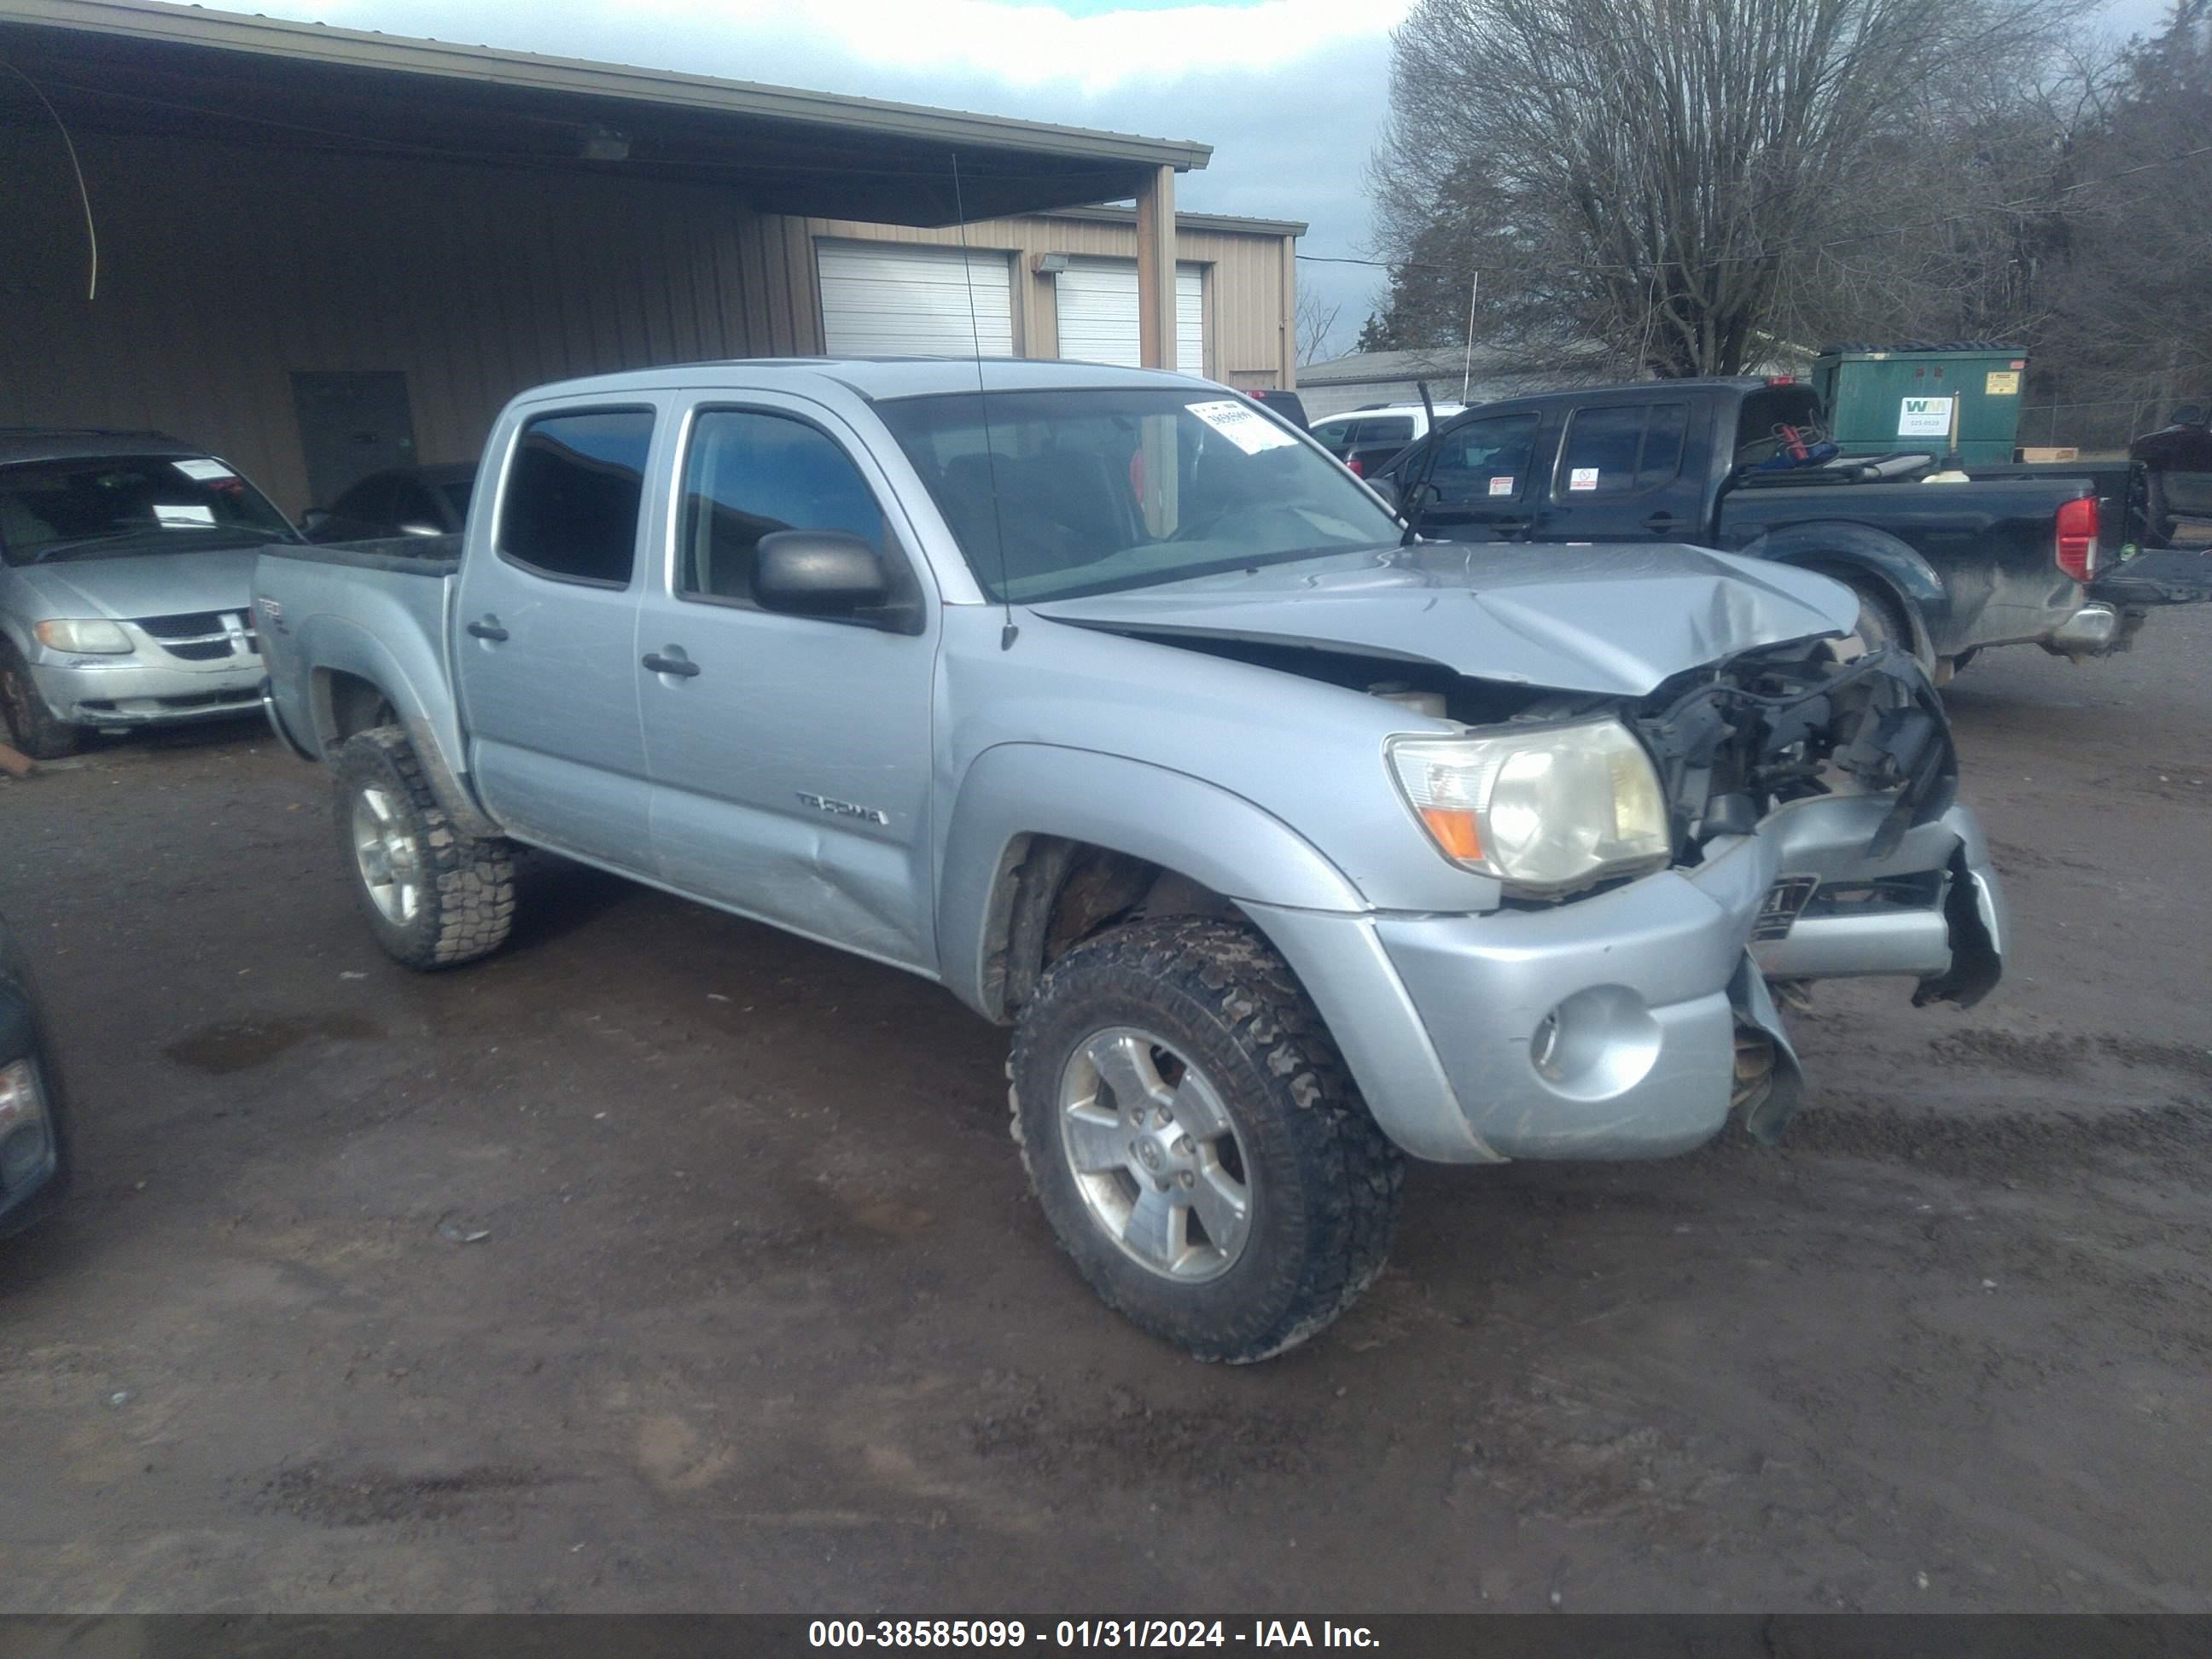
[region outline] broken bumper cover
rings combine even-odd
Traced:
[[[1765,979],[1901,974],[1921,981],[1919,998],[1972,1002],[1996,982],[2006,929],[2002,898],[1978,820],[1962,806],[1910,830],[1879,859],[1866,851],[1890,805],[1885,796],[1844,796],[1798,801],[1773,812],[1753,834],[1713,842],[1700,866],[1667,871],[1555,908],[1474,915],[1346,915],[1249,907],[1312,994],[1380,1124],[1409,1153],[1446,1162],[1485,1162],[1512,1158],[1620,1159],[1680,1153],[1709,1139],[1729,1117],[1740,1028],[1772,1039],[1772,1072],[1747,1124],[1762,1139],[1779,1133],[1800,1094],[1798,1066],[1766,991]],[[1778,916],[1772,895],[1805,895],[1804,909]],[[1810,901],[1829,884],[1842,890],[1842,902],[1817,908]]]

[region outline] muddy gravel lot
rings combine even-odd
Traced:
[[[512,949],[447,976],[411,976],[376,953],[339,878],[322,777],[250,727],[115,744],[0,793],[0,905],[38,954],[79,1103],[81,1173],[69,1207],[0,1251],[0,1601],[7,1609],[1060,1611],[2212,1609],[2212,614],[2160,618],[2131,657],[2081,667],[2020,649],[1984,657],[1951,689],[1970,778],[2010,888],[2018,938],[2010,980],[1978,1010],[1912,1012],[1899,984],[1823,987],[1797,1024],[1814,1092],[1780,1151],[1730,1134],[1697,1155],[1641,1166],[1415,1170],[1392,1271],[1328,1337],[1274,1364],[1203,1368],[1134,1333],[1095,1302],[1055,1253],[1006,1135],[1002,1036],[923,981],[570,866],[538,870]]]

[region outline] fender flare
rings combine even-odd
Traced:
[[[994,941],[1006,922],[1009,878],[1033,836],[1054,836],[1109,849],[1160,866],[1231,899],[1298,909],[1358,914],[1370,908],[1352,881],[1320,851],[1280,820],[1242,796],[1185,773],[1106,753],[1039,744],[1012,743],[986,750],[971,763],[963,780],[939,848],[937,925],[942,981],[964,1002],[993,1020],[1004,1018],[1003,971],[994,971]]]
[[[1910,630],[1914,654],[1924,669],[1931,669],[1936,655],[1930,617],[1948,617],[1951,605],[1948,590],[1929,562],[1899,538],[1872,526],[1844,520],[1822,520],[1790,526],[1763,533],[1736,551],[1741,556],[1804,568],[1840,570],[1872,579],[1895,602]]]
[[[477,802],[465,784],[462,741],[444,662],[428,659],[416,665],[414,672],[383,638],[348,618],[320,612],[294,626],[297,649],[308,665],[308,700],[313,744],[327,762],[337,732],[330,696],[332,675],[345,674],[374,685],[392,706],[423,767],[425,776],[441,807],[465,834],[483,839],[503,834]],[[424,680],[437,690],[434,697],[424,690]]]

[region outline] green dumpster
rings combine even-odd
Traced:
[[[2012,461],[2027,366],[2025,348],[2001,343],[1968,342],[1940,344],[1845,345],[1827,347],[1814,362],[1812,383],[1828,414],[1831,436],[1844,454],[1873,455],[1920,450],[1942,458],[1950,451],[1954,433],[1960,458],[1969,464]]]

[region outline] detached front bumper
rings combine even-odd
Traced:
[[[1670,870],[1556,908],[1474,915],[1347,915],[1249,907],[1313,994],[1379,1123],[1409,1153],[1449,1162],[1484,1162],[1514,1158],[1613,1159],[1662,1156],[1694,1148],[1721,1129],[1729,1112],[1740,1030],[1772,1042],[1772,1080],[1751,1125],[1764,1139],[1778,1133],[1796,1101],[1798,1069],[1765,989],[1765,980],[1897,974],[1920,981],[1919,1000],[1975,1000],[1997,981],[2006,927],[2002,898],[1978,820],[1963,806],[1908,831],[1886,858],[1865,851],[1891,804],[1886,796],[1835,796],[1791,803],[1768,817],[1753,834],[1713,843],[1699,867]]]
[[[78,658],[30,664],[32,680],[58,719],[73,725],[115,727],[169,723],[250,713],[259,708],[259,687],[264,670],[258,655],[240,655],[204,668],[120,656],[108,660]]]

